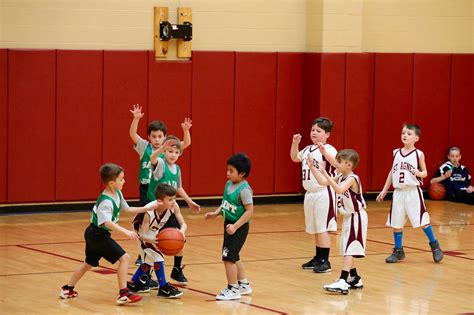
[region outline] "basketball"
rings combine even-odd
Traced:
[[[446,193],[445,187],[440,183],[434,183],[432,184],[431,184],[428,191],[429,193],[430,198],[434,200],[442,200],[444,197]]]
[[[184,237],[178,229],[174,228],[166,228],[162,230],[157,234],[157,247],[164,255],[173,256],[179,253],[183,249],[184,245]]]

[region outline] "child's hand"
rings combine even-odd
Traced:
[[[199,213],[201,209],[200,210],[200,205],[199,205],[193,201],[191,201],[188,205],[191,209],[192,213]]]
[[[300,134],[297,134],[293,135],[292,143],[293,142],[295,144],[299,144],[301,140],[302,136]]]
[[[233,235],[236,231],[234,224],[228,224],[226,227],[226,231],[229,235]]]
[[[445,179],[451,177],[452,173],[451,170],[449,170],[445,172],[443,176],[444,176]]]
[[[308,153],[306,157],[306,162],[309,168],[312,169],[314,168],[319,169],[319,166],[317,162],[315,161],[310,153]]]
[[[209,219],[215,218],[217,215],[217,213],[213,212],[208,212],[206,213],[205,213],[204,217],[206,220]]]
[[[417,177],[421,177],[422,174],[421,173],[418,169],[415,169],[413,172],[413,174]]]
[[[127,236],[129,238],[133,240],[135,240],[139,239],[139,237],[136,232],[128,230],[126,230],[125,233]]]
[[[172,139],[170,139],[166,141],[163,145],[164,150],[170,150],[175,146],[177,145],[176,141]]]
[[[385,190],[382,190],[378,195],[376,198],[377,203],[378,202],[382,202],[387,193]]]
[[[474,187],[473,186],[469,186],[468,188],[467,186],[466,192],[469,193],[473,193],[474,191]]]
[[[192,126],[192,120],[189,118],[185,118],[183,123],[181,123],[181,126],[183,130],[189,130]]]
[[[145,114],[141,112],[142,109],[143,108],[138,105],[140,104],[134,104],[133,106],[133,110],[130,110],[130,111],[133,115],[134,119],[141,119],[144,115]]]
[[[316,144],[321,153],[324,155],[325,151],[326,153],[326,147],[325,149],[324,143],[319,142],[317,143]]]

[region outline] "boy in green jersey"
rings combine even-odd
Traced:
[[[251,166],[249,158],[244,153],[238,153],[227,160],[227,176],[228,180],[225,186],[222,203],[220,207],[213,212],[209,212],[205,214],[205,219],[209,219],[214,218],[220,214],[224,217],[224,237],[222,255],[225,267],[228,285],[216,297],[217,300],[232,300],[239,299],[244,295],[252,293],[251,287],[246,277],[245,270],[243,264],[240,260],[239,254],[246,240],[249,230],[249,220],[253,213],[253,193],[249,183],[244,179],[249,175]]]
[[[73,289],[76,284],[88,270],[99,265],[99,259],[104,258],[111,263],[114,264],[118,261],[117,273],[119,285],[119,295],[116,301],[119,304],[134,303],[140,301],[141,297],[130,292],[127,286],[127,273],[130,257],[115,240],[111,238],[111,231],[116,231],[120,232],[133,240],[137,240],[138,236],[135,231],[128,230],[118,225],[119,216],[121,211],[137,214],[153,210],[157,205],[156,203],[148,205],[144,207],[129,207],[122,195],[121,190],[125,182],[123,168],[110,162],[101,166],[100,171],[102,182],[107,186],[99,197],[93,209],[91,219],[91,223],[87,228],[84,234],[86,245],[85,252],[86,256],[85,260],[73,274],[67,284],[62,287],[59,296],[63,299],[76,297],[79,294]]]

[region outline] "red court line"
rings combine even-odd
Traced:
[[[23,245],[16,245],[16,246],[21,248],[38,252],[45,254],[50,255],[61,258],[78,262],[82,263],[83,261],[78,259],[58,254],[46,251],[33,248],[27,247]],[[243,304],[256,308],[283,315],[287,314],[287,313],[258,305],[241,301],[237,302]],[[215,296],[215,294],[187,287],[187,290],[211,296]],[[116,271],[116,269],[111,268],[99,265],[98,267],[109,270]],[[128,275],[133,275],[132,273],[128,273]]]

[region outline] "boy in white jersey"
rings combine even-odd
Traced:
[[[157,200],[149,204],[160,202],[155,210],[149,211],[140,216],[135,217],[133,223],[133,227],[139,236],[137,243],[141,256],[143,259],[143,264],[138,268],[127,286],[132,291],[140,284],[141,276],[153,268],[156,274],[159,284],[158,296],[165,298],[176,298],[184,294],[179,289],[171,285],[166,279],[164,271],[164,257],[156,245],[156,236],[161,229],[165,228],[168,221],[174,213],[173,209],[175,204],[176,189],[168,184],[162,183],[157,185],[155,195]],[[176,217],[181,226],[179,230],[184,236],[187,226],[181,214],[179,212]]]
[[[324,161],[329,161],[325,165],[329,174],[334,175],[334,171],[335,157],[337,152],[334,147],[326,143],[332,129],[333,123],[328,118],[320,117],[313,121],[310,135],[313,144],[306,147],[300,151],[298,147],[301,140],[301,134],[294,134],[290,153],[291,159],[295,162],[302,162],[302,182],[306,192],[304,202],[304,208],[306,228],[306,232],[314,235],[315,239],[316,255],[309,261],[301,266],[304,269],[311,269],[315,272],[322,273],[331,271],[331,266],[329,261],[330,243],[330,239],[329,232],[333,232],[337,230],[335,205],[335,197],[333,189],[329,186],[319,184],[311,174],[306,158],[310,154],[317,165],[322,165]],[[326,154],[324,156],[318,148],[324,146]]]
[[[227,176],[228,180],[225,186],[222,203],[220,207],[214,211],[205,214],[205,219],[216,218],[220,213],[224,218],[224,238],[222,252],[222,258],[225,267],[227,280],[227,287],[222,290],[216,297],[217,300],[231,300],[240,299],[242,295],[252,294],[252,289],[247,279],[244,266],[240,259],[240,252],[246,240],[249,230],[249,221],[254,212],[253,201],[253,192],[249,184],[245,179],[250,173],[251,165],[250,159],[243,153],[238,153],[228,159],[227,164]]]
[[[395,245],[392,254],[385,259],[386,263],[395,263],[405,258],[402,244],[403,230],[407,215],[413,228],[422,227],[424,232],[428,238],[434,261],[439,262],[444,258],[438,241],[435,237],[426,208],[420,186],[423,178],[427,177],[427,173],[424,154],[421,150],[416,149],[415,144],[419,139],[421,131],[418,125],[412,124],[404,124],[402,131],[401,138],[403,144],[403,148],[395,149],[393,153],[394,160],[383,189],[376,198],[377,202],[382,202],[392,184],[394,188],[391,207],[386,224],[393,228]]]
[[[157,151],[160,155],[165,151],[164,142],[167,132],[167,127],[164,122],[157,120],[150,122],[147,129],[147,133],[148,141],[141,138],[138,134],[138,125],[140,120],[144,115],[140,106],[136,103],[130,111],[133,115],[133,119],[129,130],[129,134],[134,144],[134,148],[138,154],[140,159],[139,178],[139,183],[140,203],[142,206],[147,204],[150,200],[147,199],[147,194],[152,172],[151,167],[150,158],[153,152]],[[180,141],[183,150],[191,144],[190,128],[192,127],[192,122],[190,118],[185,118],[181,126],[183,130],[183,141]],[[178,256],[175,256],[175,265],[178,271],[180,270],[181,266],[182,257]],[[150,278],[148,279],[148,285],[153,288],[158,288],[157,283]],[[141,259],[139,255],[136,261],[137,266],[141,265]],[[178,272],[180,278],[185,276]]]
[[[127,272],[130,259],[129,255],[122,249],[122,247],[111,238],[110,231],[117,231],[134,240],[138,239],[138,235],[133,231],[128,230],[118,225],[120,211],[135,213],[141,213],[153,210],[158,204],[150,204],[143,207],[129,207],[122,195],[121,190],[125,182],[123,169],[119,166],[111,163],[108,163],[101,166],[100,171],[101,178],[106,187],[95,204],[91,218],[91,223],[87,228],[84,234],[86,245],[85,252],[86,256],[85,260],[73,274],[67,284],[62,287],[60,293],[60,297],[64,299],[76,297],[79,294],[73,289],[76,284],[88,270],[99,265],[99,261],[102,257],[113,264],[118,261],[117,273],[119,285],[119,295],[116,301],[119,304],[134,303],[139,301],[143,298],[129,291],[126,284]]]
[[[362,194],[362,187],[359,177],[353,173],[353,169],[359,164],[359,156],[356,151],[349,149],[345,149],[338,152],[336,156],[338,177],[337,182],[321,167],[317,169],[310,156],[308,156],[308,162],[312,173],[319,183],[323,185],[328,184],[334,189],[337,195],[337,207],[339,212],[344,216],[342,226],[340,250],[343,257],[343,266],[340,278],[335,282],[331,284],[322,286],[327,291],[348,294],[349,289],[363,289],[363,283],[354,266],[354,258],[360,258],[365,257],[365,248],[368,222],[366,210],[366,204]]]

